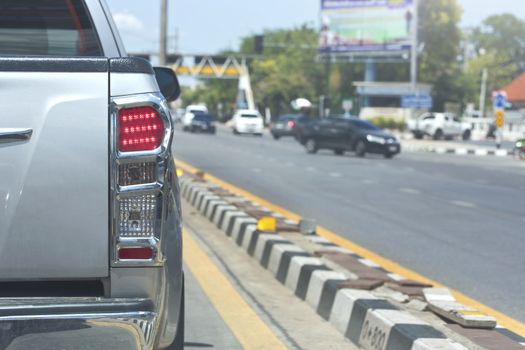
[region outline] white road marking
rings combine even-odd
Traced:
[[[420,194],[421,192],[419,190],[411,188],[400,188],[399,190],[402,192],[410,194]]]
[[[312,167],[307,167],[306,170],[310,172],[315,172],[318,170],[316,168]]]
[[[366,259],[359,259],[359,263],[360,262],[365,265],[369,267],[376,268],[380,268],[381,266],[374,262],[370,260]]]
[[[336,178],[338,178],[342,177],[342,174],[335,172],[331,173],[330,172],[330,176]]]
[[[377,181],[372,180],[368,179],[363,179],[365,180],[361,180],[361,183],[369,185],[377,184]]]
[[[286,165],[290,167],[294,167],[295,165],[295,163],[291,162],[287,162]]]
[[[251,172],[260,173],[262,170],[258,168],[252,168],[251,170],[253,171]]]
[[[400,281],[405,280],[405,278],[397,274],[391,273],[389,273],[388,276],[392,279],[396,281]]]
[[[451,203],[457,206],[468,208],[474,208],[477,206],[473,203],[464,201],[454,200],[456,201],[451,201]]]

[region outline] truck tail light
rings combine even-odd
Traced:
[[[118,114],[118,149],[122,152],[150,151],[159,147],[163,140],[165,132],[164,123],[157,110],[151,107],[138,107],[121,109]]]
[[[143,195],[119,199],[119,237],[140,237],[142,238],[153,237],[156,229],[157,209],[158,209],[157,198],[155,195]]]
[[[118,251],[118,256],[119,260],[151,260],[154,256],[154,252],[152,248],[148,247],[131,247],[127,248],[120,248]]]
[[[113,97],[111,103],[111,159],[110,170],[111,192],[111,246],[113,267],[142,267],[161,266],[166,262],[162,251],[163,225],[169,198],[164,194],[169,192],[172,159],[169,148],[172,131],[172,124],[167,103],[160,94],[149,93],[137,95]]]
[[[157,171],[156,173],[157,166],[157,162],[140,162],[138,163],[121,164],[119,167],[119,171],[118,184],[121,186],[128,186],[153,183],[157,180]]]

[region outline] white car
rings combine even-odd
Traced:
[[[416,139],[421,139],[426,135],[431,136],[434,140],[449,139],[460,137],[464,140],[469,140],[471,136],[471,124],[461,122],[454,114],[448,113],[426,113],[415,119],[409,120],[408,125],[409,130],[411,131]]]
[[[182,119],[183,129],[185,131],[189,130],[192,121],[195,115],[198,114],[208,113],[208,110],[206,106],[202,105],[189,105],[186,109],[186,111]]]
[[[233,117],[232,122],[232,129],[234,134],[252,134],[262,136],[263,132],[264,125],[263,118],[257,110],[238,110]]]

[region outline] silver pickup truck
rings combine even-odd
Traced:
[[[174,72],[165,68],[152,68],[149,62],[127,56],[106,4],[101,0],[1,0],[0,5],[0,349],[18,350],[47,349],[183,349],[184,305],[180,200],[177,176],[171,149],[173,130],[167,102],[178,97],[180,90]]]

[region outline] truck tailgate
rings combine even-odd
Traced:
[[[93,59],[63,59],[2,59],[0,63],[0,131],[0,159],[0,280],[99,278],[108,276],[108,225],[108,132],[108,94],[109,78],[107,58]],[[14,137],[4,137],[10,133],[15,135],[17,130],[32,130],[31,138],[18,140]]]

